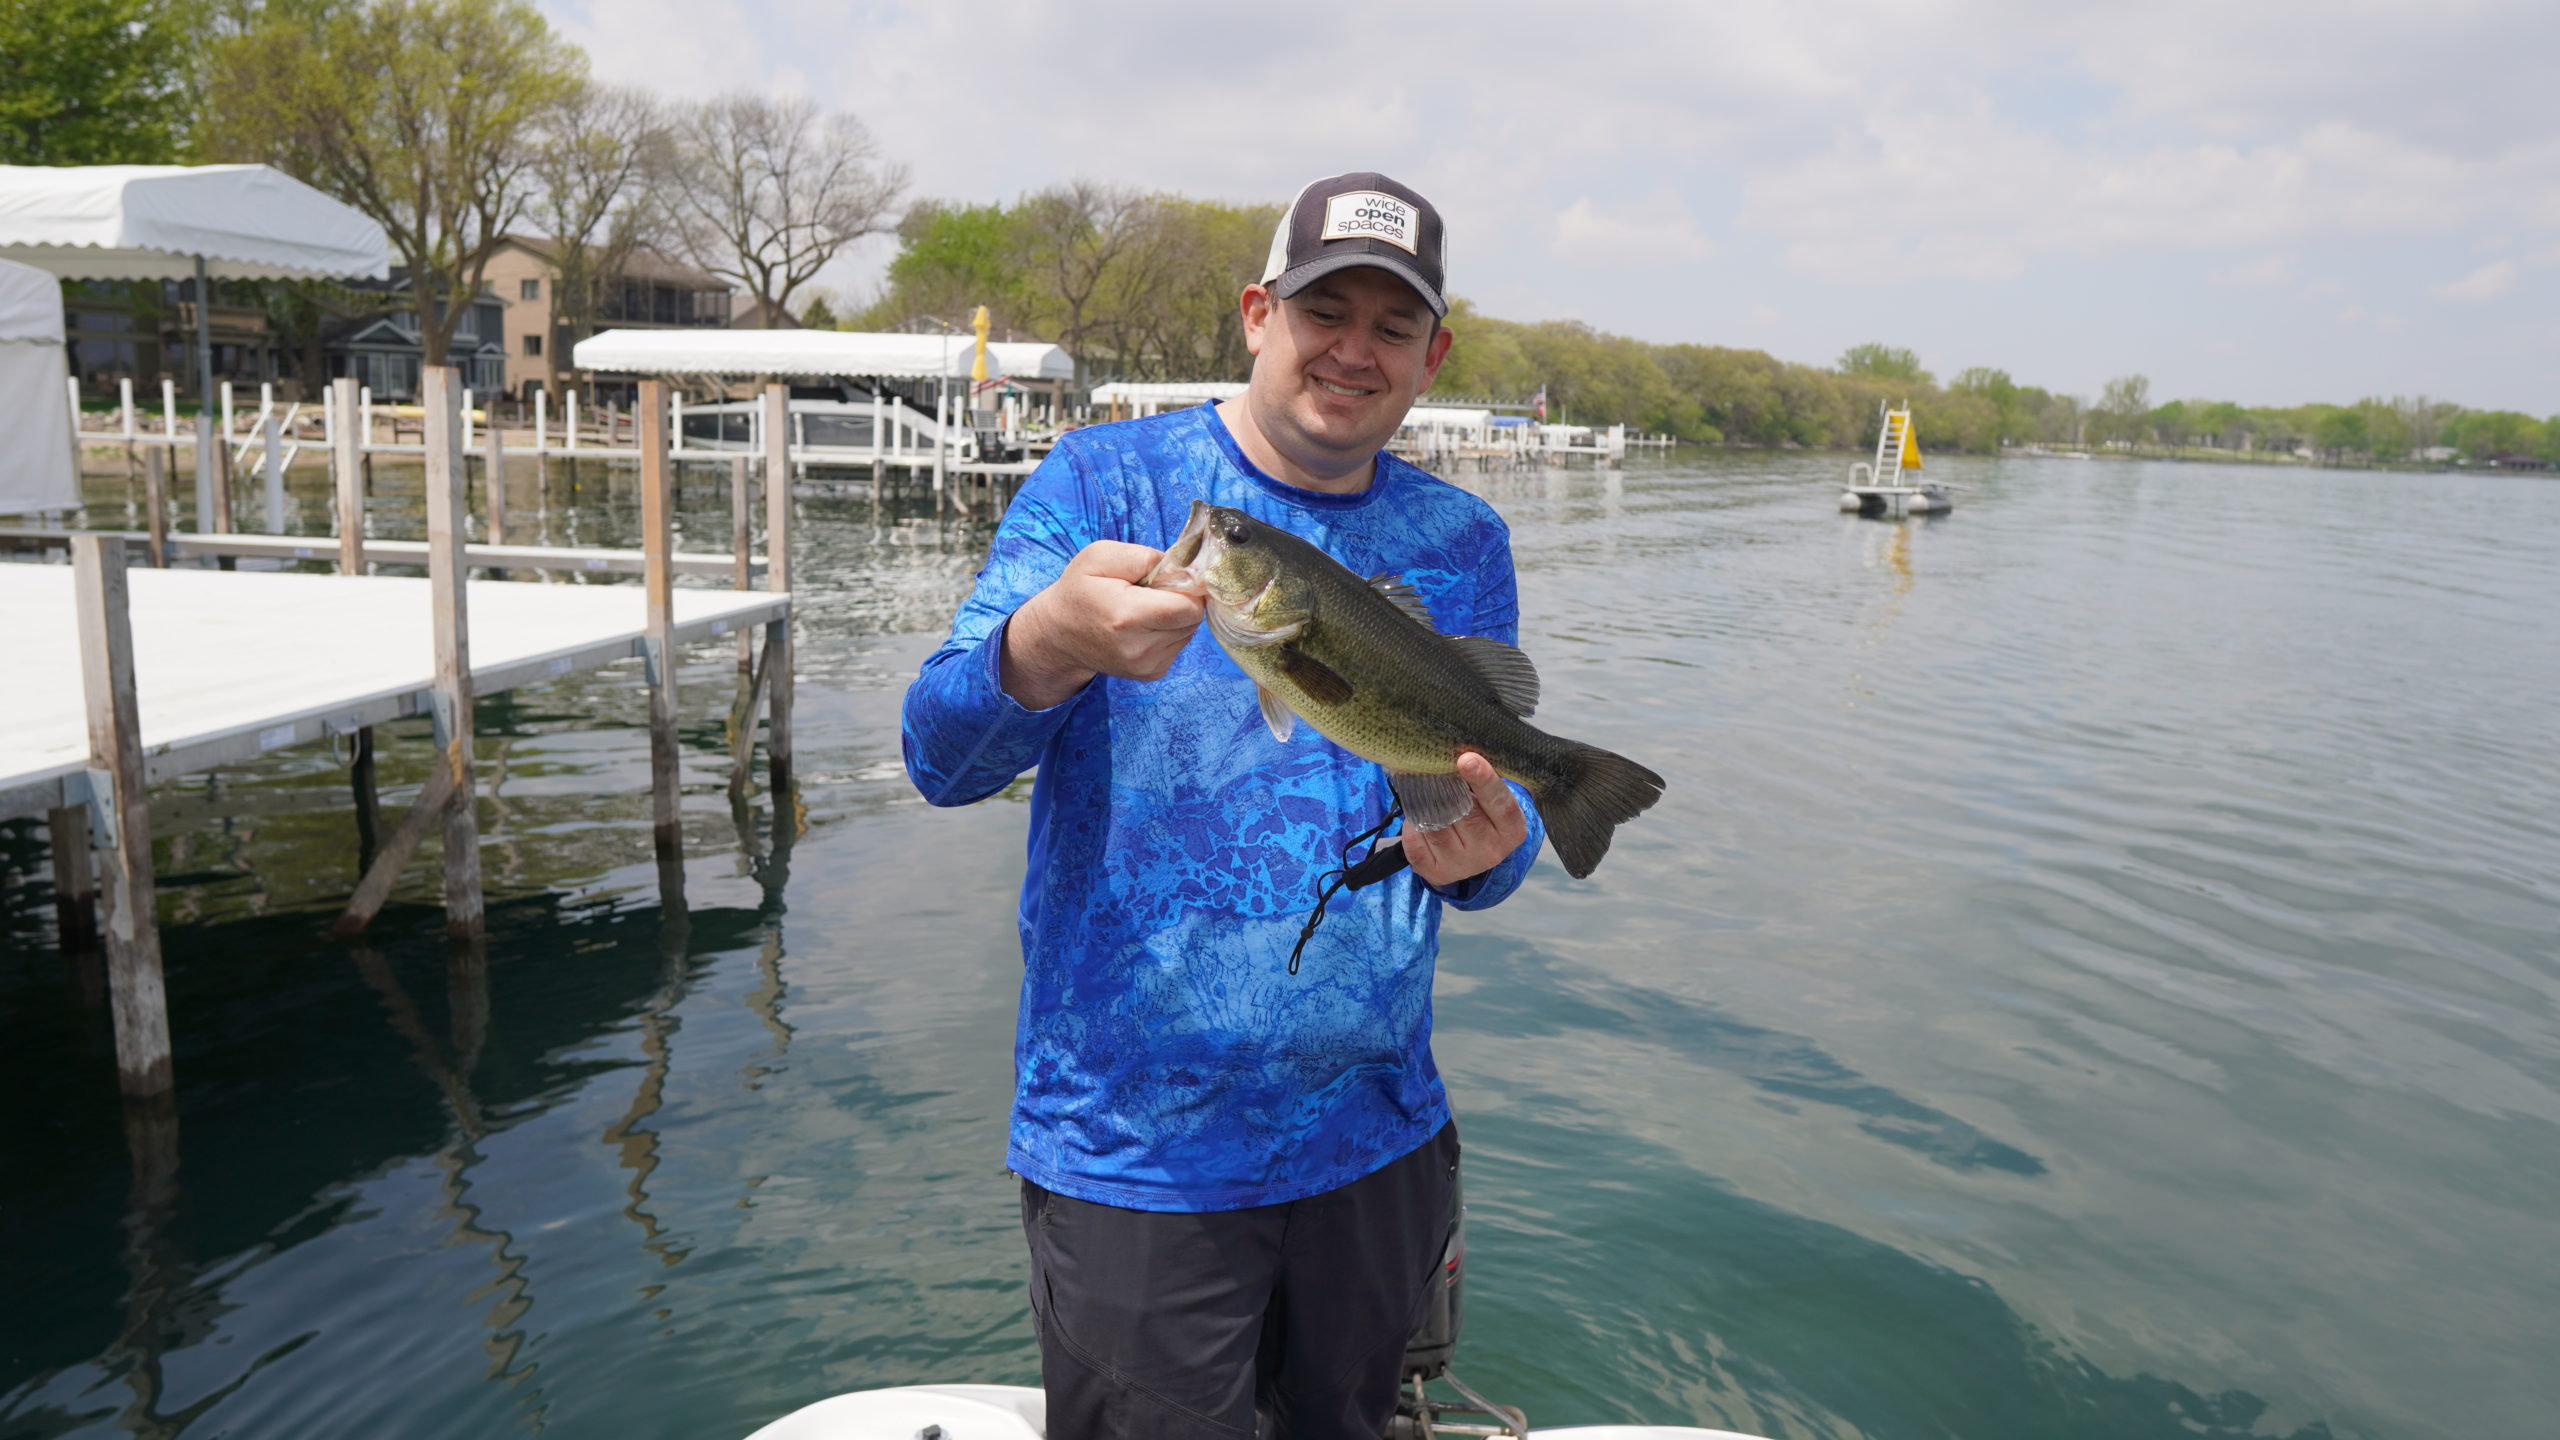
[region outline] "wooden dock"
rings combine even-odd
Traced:
[[[752,469],[742,456],[730,465],[737,555],[680,557],[672,550],[669,397],[663,381],[642,382],[639,411],[643,545],[639,552],[465,544],[471,521],[461,391],[452,369],[425,372],[424,460],[428,540],[386,543],[365,538],[363,456],[353,426],[335,435],[336,538],[167,534],[163,467],[153,454],[149,532],[19,532],[21,543],[69,549],[71,565],[0,564],[0,666],[14,697],[0,713],[0,817],[45,814],[63,949],[106,952],[120,1084],[128,1098],[147,1105],[154,1152],[174,1143],[170,1030],[159,960],[148,790],[152,782],[300,744],[344,744],[350,749],[351,818],[364,868],[333,931],[362,931],[422,843],[440,834],[446,935],[461,948],[483,943],[472,715],[475,697],[635,656],[646,660],[661,896],[670,914],[684,912],[681,836],[676,827],[677,646],[728,633],[741,635],[739,690],[730,707],[733,796],[743,796],[760,711],[770,710],[764,750],[777,819],[793,813],[789,446],[762,456],[769,556],[747,555]],[[396,830],[376,835],[372,725],[414,713],[431,716],[443,759]],[[160,564],[193,548],[204,555],[334,560],[337,575],[132,568],[133,552]],[[638,571],[640,585],[545,585],[465,579],[472,569]],[[779,435],[786,398],[780,385],[765,390],[763,417]],[[426,566],[426,579],[370,575],[375,561]],[[729,589],[675,588],[684,571],[722,575]],[[332,408],[354,413],[354,382],[340,380]]]

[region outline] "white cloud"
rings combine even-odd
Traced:
[[[2297,276],[2293,256],[2281,253],[2272,253],[2235,267],[2213,273],[2210,278],[2217,284],[2244,287],[2277,287],[2291,285]]]
[[[2507,259],[2484,264],[2457,280],[2429,288],[2429,293],[2441,299],[2476,302],[2491,300],[2508,292],[2520,275],[2521,267],[2515,260]]]
[[[1670,264],[1700,261],[1713,255],[1715,247],[1699,230],[1687,206],[1665,188],[1638,205],[1605,210],[1585,195],[1555,215],[1552,250],[1566,260],[1636,264]]]
[[[1964,113],[1880,113],[1839,136],[1826,151],[1791,168],[1758,174],[1746,186],[1742,223],[1783,236],[1789,265],[1829,280],[2016,276],[2035,254],[2203,250],[2265,246],[2348,232],[2431,235],[2514,210],[2517,196],[2560,183],[2560,140],[2519,147],[2485,160],[2449,155],[2335,121],[2251,147],[2216,141],[2117,149],[2080,147],[2007,121],[1979,102]]]

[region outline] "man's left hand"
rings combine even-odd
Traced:
[[[1516,851],[1527,837],[1527,821],[1512,791],[1483,756],[1473,751],[1461,751],[1457,761],[1457,774],[1469,784],[1475,804],[1461,819],[1449,827],[1429,832],[1408,827],[1401,836],[1413,872],[1434,886],[1449,887],[1489,871]]]

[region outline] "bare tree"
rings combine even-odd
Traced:
[[[807,98],[775,100],[740,92],[708,101],[684,114],[677,124],[664,188],[672,211],[672,230],[693,263],[709,273],[734,280],[757,299],[759,325],[771,329],[788,310],[790,299],[850,242],[889,229],[908,182],[906,168],[884,162],[868,129],[847,112],[823,113]]]
[[[589,84],[559,108],[541,144],[533,170],[537,187],[526,217],[549,238],[554,269],[552,310],[554,326],[575,333],[599,317],[605,287],[624,271],[633,255],[661,225],[662,213],[653,178],[664,171],[669,134],[665,109],[643,90]]]
[[[201,142],[210,159],[270,160],[380,222],[406,271],[426,364],[442,364],[490,257],[525,213],[537,149],[526,141],[583,82],[584,56],[557,38],[528,0],[362,0],[322,10],[270,6],[210,43]]]
[[[1081,180],[1030,195],[1021,205],[1024,241],[1044,299],[1053,309],[1058,342],[1075,358],[1080,371],[1086,370],[1090,341],[1102,338],[1116,350],[1127,350],[1130,337],[1098,333],[1118,327],[1105,324],[1109,287],[1153,230],[1154,197],[1131,189]],[[1125,367],[1131,357],[1118,357]]]

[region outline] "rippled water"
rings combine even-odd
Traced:
[[[1673,786],[1587,883],[1552,866],[1500,910],[1448,922],[1437,1043],[1469,1149],[1473,1263],[1460,1371],[1545,1424],[1640,1419],[1819,1437],[2495,1436],[2547,1433],[2560,1395],[2560,787],[2547,753],[2560,698],[2550,481],[2056,461],[1944,462],[1963,508],[1925,523],[1857,521],[1829,511],[1841,458],[1679,452],[1669,462],[1472,480],[1513,523],[1546,723],[1651,762]],[[691,920],[664,924],[650,879],[643,694],[626,668],[483,705],[492,935],[486,973],[446,964],[423,866],[370,949],[322,938],[352,865],[339,771],[304,751],[164,786],[154,800],[178,1059],[181,1162],[174,1189],[135,1195],[103,1011],[52,947],[37,834],[0,829],[0,1075],[14,1101],[0,1122],[0,1435],[735,1435],[825,1393],[886,1383],[1035,1379],[1011,1182],[1000,1171],[1018,962],[1010,916],[1025,811],[1016,798],[929,812],[897,771],[895,703],[985,546],[985,523],[809,497],[800,729],[809,831],[775,853],[759,806],[742,826],[722,794],[721,718],[734,652],[706,645],[686,667]],[[628,535],[629,501],[593,487],[549,502],[591,544]],[[399,728],[386,773],[414,786],[427,759],[421,730]],[[710,488],[688,500],[687,526],[720,544],[726,503]]]

